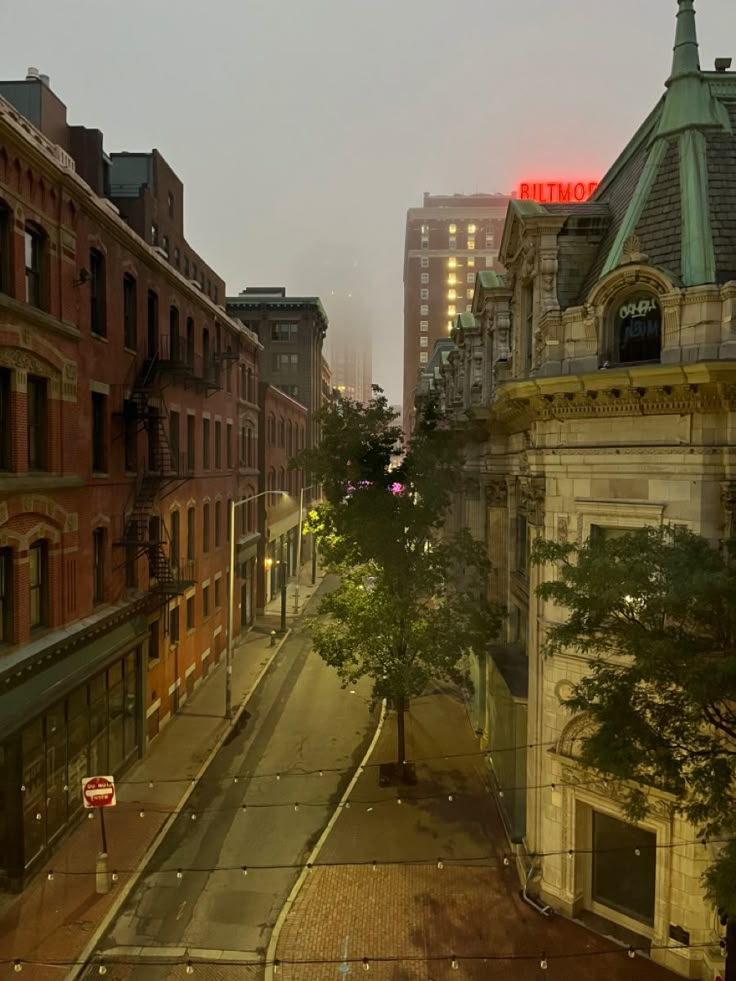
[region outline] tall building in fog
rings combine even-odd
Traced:
[[[331,319],[331,329],[325,344],[325,355],[330,365],[332,388],[338,390],[341,396],[361,402],[369,401],[371,395],[372,373],[372,352],[370,322],[368,308],[359,294],[355,295],[351,290],[330,290],[325,302]]]
[[[501,194],[449,195],[433,195],[425,193],[422,207],[409,209],[407,213],[404,268],[404,339],[403,420],[406,433],[411,431],[414,415],[414,397],[419,370],[427,364],[436,340],[447,336],[455,316],[471,308],[476,271],[496,266],[502,231],[510,197]]]

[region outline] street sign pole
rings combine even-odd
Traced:
[[[96,863],[96,892],[101,895],[110,891],[110,877],[108,871],[108,850],[104,811],[106,807],[116,805],[115,779],[111,776],[95,776],[82,779],[82,796],[84,807],[88,809],[98,809],[100,813],[101,851],[97,854]]]

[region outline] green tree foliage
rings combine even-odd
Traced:
[[[564,702],[572,711],[587,713],[594,724],[580,746],[582,762],[612,776],[639,784],[638,788],[622,785],[622,795],[632,820],[642,816],[648,808],[647,786],[673,794],[674,809],[692,821],[705,839],[728,839],[736,835],[736,564],[731,550],[718,551],[705,539],[679,527],[647,528],[609,540],[594,537],[582,546],[537,541],[532,558],[538,563],[555,563],[558,577],[539,586],[539,595],[567,609],[567,620],[549,629],[546,652],[574,651],[590,659],[590,670]],[[706,875],[706,890],[715,903],[736,918],[736,847],[728,841]]]
[[[498,633],[501,612],[487,602],[488,561],[483,546],[466,532],[451,536],[440,534],[461,466],[461,448],[454,433],[445,427],[441,416],[431,407],[425,414],[408,448],[404,447],[401,432],[380,388],[367,405],[340,399],[321,414],[321,446],[304,454],[296,464],[311,472],[323,487],[323,503],[309,514],[309,525],[318,537],[323,561],[341,576],[340,587],[323,600],[319,611],[326,616],[313,625],[315,648],[347,684],[370,676],[375,698],[389,697],[397,707],[399,726],[398,762],[404,759],[403,718],[408,699],[421,693],[432,680],[470,683],[460,665],[464,655],[487,644]]]

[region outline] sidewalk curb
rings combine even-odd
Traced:
[[[120,891],[116,899],[79,956],[75,965],[64,977],[64,981],[76,981],[88,967],[99,942],[133,890],[148,864],[185,805],[240,718],[250,700],[279,652],[291,633],[290,627],[281,638],[238,707],[232,719],[223,729],[207,759],[202,764],[174,809],[162,826],[139,862],[139,870],[134,873]]]
[[[352,792],[375,748],[382,731],[387,712],[387,704],[385,698],[382,703],[381,712],[374,734],[368,748],[351,779],[326,826],[309,855],[276,920],[267,948],[264,981],[274,981],[274,963],[281,932],[288,915],[305,882],[310,870],[309,866],[314,864],[343,809],[343,806]]]

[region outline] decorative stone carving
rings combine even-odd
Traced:
[[[545,480],[544,476],[520,476],[518,480],[519,502],[519,509],[522,513],[526,513],[528,523],[537,526],[542,526],[544,522]]]
[[[557,276],[559,265],[557,254],[553,252],[547,252],[541,256],[541,290],[540,299],[542,314],[559,309],[559,304],[557,292]]]
[[[730,539],[736,537],[736,481],[729,481],[721,484],[721,500],[724,513],[724,533],[725,537]]]
[[[625,240],[622,251],[621,264],[630,263],[647,263],[650,257],[642,251],[640,236],[633,234]]]
[[[505,508],[508,506],[508,489],[506,479],[502,477],[493,477],[486,483],[486,499],[488,507]]]
[[[557,538],[559,543],[564,544],[568,544],[569,528],[569,520],[567,515],[559,515],[557,521]]]

